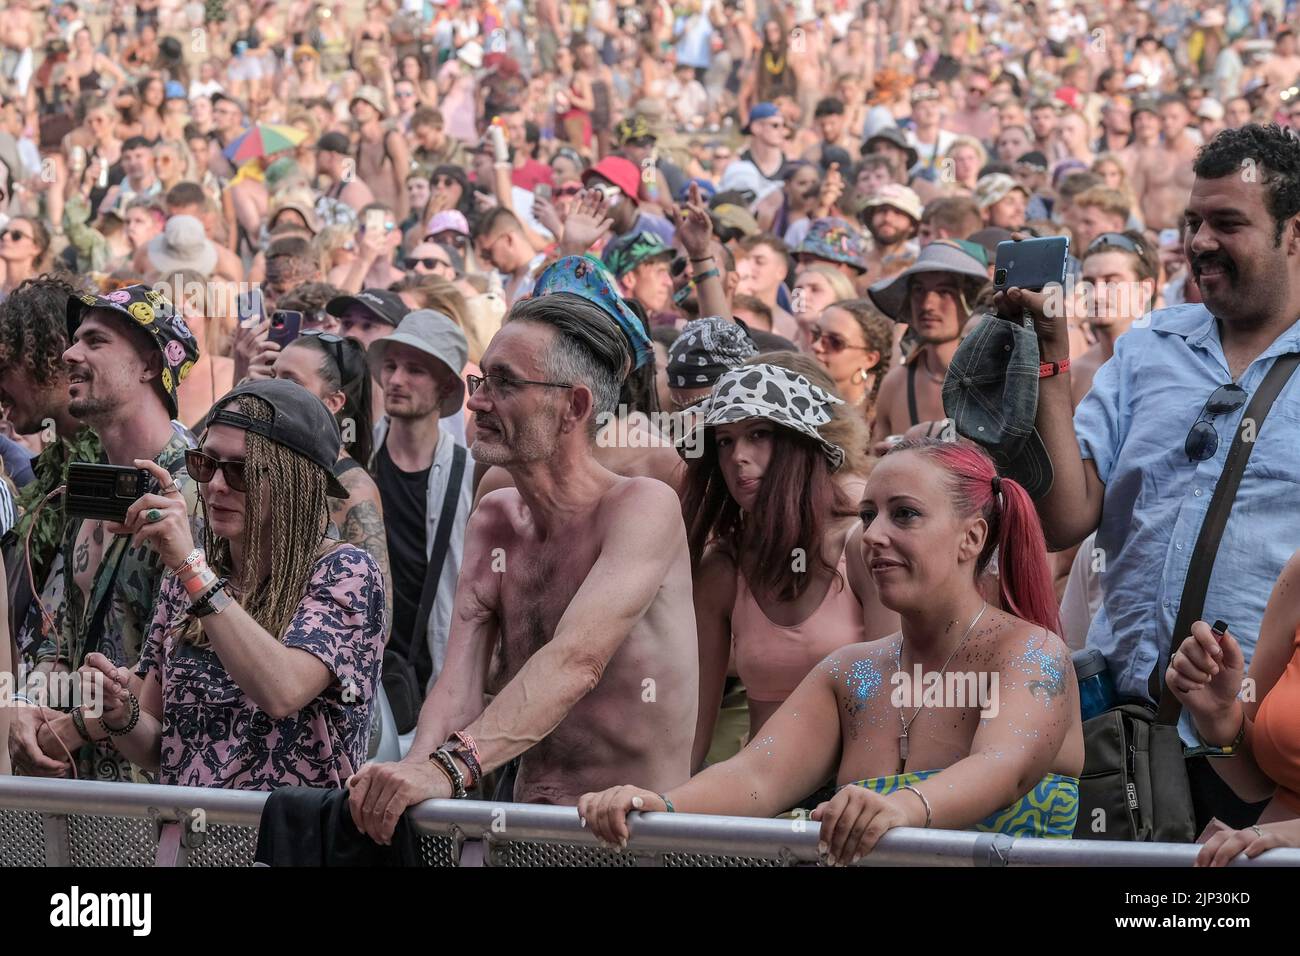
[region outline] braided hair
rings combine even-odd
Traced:
[[[247,431],[245,469],[247,481],[243,549],[245,557],[240,579],[231,582],[240,593],[240,606],[267,632],[280,640],[305,596],[330,517],[325,471],[309,459],[252,431]],[[209,561],[218,574],[229,575],[233,570],[230,541],[214,534],[203,503],[203,545]],[[255,396],[245,395],[236,400],[239,411],[257,421],[272,421],[271,404]],[[201,646],[208,643],[196,619],[187,615],[181,638]],[[269,533],[271,545],[269,567],[260,566],[264,539]],[[270,503],[267,522],[260,520],[264,502]]]

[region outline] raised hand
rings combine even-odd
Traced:
[[[681,210],[677,228],[677,235],[688,255],[693,258],[697,258],[709,255],[713,236],[713,226],[707,206],[702,197],[697,183],[691,182],[687,199]]]
[[[568,216],[564,222],[560,242],[561,254],[566,255],[581,255],[607,235],[612,229],[613,221],[607,214],[606,200],[601,192],[593,190],[583,190],[576,195]]]

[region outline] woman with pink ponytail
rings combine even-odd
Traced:
[[[662,795],[628,785],[581,797],[578,812],[598,836],[615,844],[627,838],[626,813],[641,810],[772,816],[787,810],[832,774],[840,789],[814,810],[827,863],[847,864],[870,852],[883,834],[893,827],[936,827],[1066,839],[1074,833],[1084,752],[1078,693],[1068,649],[1056,633],[1057,613],[1042,530],[1029,494],[1014,480],[999,477],[990,458],[974,444],[928,439],[897,444],[872,470],[860,505],[863,555],[882,604],[900,615],[901,631],[879,640],[850,645],[832,653],[803,680],[745,750]],[[996,550],[999,570],[999,607],[985,601],[979,583]]]

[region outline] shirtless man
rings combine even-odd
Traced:
[[[869,290],[870,298],[883,313],[900,322],[907,322],[918,343],[905,362],[890,369],[880,385],[872,434],[873,445],[881,446],[890,435],[901,435],[920,422],[936,423],[946,418],[942,397],[942,383],[979,290],[988,282],[987,268],[952,240],[939,240],[923,248],[915,264],[894,278],[874,284]]]
[[[594,416],[614,408],[620,380],[631,365],[626,338],[607,312],[579,297],[543,295],[518,303],[482,357],[483,379],[468,401],[478,423],[474,459],[508,468],[517,488],[488,495],[469,520],[445,667],[426,700],[410,753],[399,763],[368,764],[349,780],[351,812],[358,827],[381,842],[387,841],[402,811],[420,800],[452,796],[452,773],[430,755],[457,731],[474,740],[483,773],[522,755],[510,800],[573,805],[582,793],[634,778],[661,790],[687,780],[698,700],[698,665],[687,541],[677,496],[657,481],[616,476],[593,458]],[[459,755],[445,759],[468,783],[471,771]]]
[[[1191,114],[1181,97],[1173,95],[1161,98],[1158,105],[1158,120],[1148,109],[1133,113],[1135,141],[1128,151],[1133,192],[1139,201],[1143,220],[1148,229],[1159,230],[1178,227],[1195,178],[1192,167],[1198,147],[1194,139],[1188,132]]]
[[[1300,57],[1297,53],[1297,44],[1295,36],[1291,30],[1283,29],[1277,35],[1272,53],[1259,72],[1259,76],[1267,81],[1272,88],[1285,89],[1295,84],[1300,78]]]
[[[6,7],[0,10],[0,72],[5,80],[13,85],[13,91],[21,95],[26,94],[32,71],[32,56],[31,51],[34,41],[32,29],[32,13],[28,0],[10,0]]]

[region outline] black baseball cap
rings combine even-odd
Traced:
[[[347,136],[341,132],[332,131],[321,136],[315,147],[317,151],[325,151],[347,155],[351,153],[351,143]]]
[[[300,385],[287,379],[266,379],[247,382],[231,390],[216,403],[206,422],[207,427],[224,425],[256,433],[303,456],[323,469],[327,477],[327,494],[331,497],[345,499],[351,496],[332,473],[341,449],[341,434],[337,422],[321,400]],[[272,408],[271,421],[257,420],[229,406],[243,396],[254,396],[267,402]]]
[[[359,307],[369,312],[382,321],[396,328],[402,320],[411,310],[398,294],[385,289],[375,288],[367,288],[354,295],[337,296],[326,303],[326,313],[336,317],[341,317],[352,307]]]

